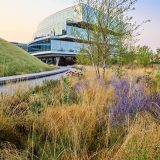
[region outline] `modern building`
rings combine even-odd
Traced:
[[[81,23],[85,23],[86,19],[86,10],[90,8],[86,5],[85,4],[81,4],[67,8],[52,15],[44,19],[39,25],[35,34],[34,35],[34,40],[28,44],[28,51],[33,55],[48,63],[57,63],[55,64],[62,63],[59,65],[65,65],[65,63],[69,61],[71,64],[74,63],[75,57],[86,44],[75,33],[75,31],[81,32],[81,33],[85,32],[85,31],[84,27],[83,29]]]
[[[39,58],[43,61],[47,63],[48,63],[63,65],[76,63],[75,62],[76,55],[80,53],[81,49],[82,49],[86,48],[91,41],[92,37],[92,31],[94,32],[93,28],[95,28],[98,14],[99,12],[97,11],[93,8],[83,3],[70,7],[58,12],[51,15],[43,20],[39,25],[35,34],[34,35],[34,40],[28,44],[28,51],[33,55]],[[117,37],[116,36],[119,31],[114,30],[113,32],[112,28],[117,25],[117,20],[114,19],[115,23],[112,23],[113,27],[107,29],[107,32],[110,32],[108,39],[110,42],[111,52],[116,52],[116,45],[118,41]],[[88,31],[90,32],[88,35]]]

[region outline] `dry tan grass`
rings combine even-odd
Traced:
[[[21,129],[24,135],[30,137],[24,143],[26,147],[24,153],[23,151],[13,147],[7,147],[0,150],[0,153],[8,160],[14,159],[13,160],[27,159],[26,151],[33,155],[36,149],[41,159],[48,160],[53,159],[57,156],[57,159],[68,160],[128,160],[133,158],[143,160],[158,159],[160,150],[159,141],[160,143],[160,131],[159,124],[149,114],[145,113],[137,116],[133,122],[129,126],[125,128],[126,131],[122,128],[116,130],[117,140],[111,146],[107,145],[110,139],[112,139],[113,134],[109,122],[109,114],[104,115],[104,109],[107,110],[115,98],[113,87],[106,88],[96,80],[93,68],[89,67],[86,67],[86,71],[83,79],[72,77],[69,79],[73,87],[78,81],[89,82],[89,87],[84,88],[79,92],[80,100],[78,103],[67,104],[61,101],[63,94],[64,87],[62,82],[57,86],[53,88],[50,88],[51,92],[45,96],[41,87],[36,88],[37,93],[32,94],[30,93],[22,95],[17,94],[12,97],[3,97],[0,101],[1,112],[0,113],[0,139],[2,131],[6,131],[11,134],[3,134],[7,136],[11,137],[15,140],[19,139],[23,139],[23,135],[19,135],[19,131],[17,131],[17,126]],[[126,69],[125,74],[131,77],[134,77],[150,73],[152,71],[153,78],[156,72],[156,71],[149,68],[145,70],[142,68],[138,68],[134,69]],[[28,111],[33,104],[40,104],[44,106],[44,110],[38,114],[32,113],[30,111],[22,114],[18,109],[28,108]],[[115,74],[112,69],[106,69],[106,82],[110,81],[112,76]],[[30,127],[32,132],[37,135],[36,139],[29,135]],[[117,137],[122,134],[126,135],[119,141]],[[2,113],[4,109],[7,110],[8,117]],[[49,155],[51,151],[57,154],[55,157]],[[16,145],[15,141],[12,141],[8,138],[7,140]],[[38,141],[43,141],[45,144],[39,144]],[[54,151],[55,147],[58,151]]]
[[[23,153],[18,150],[12,145],[8,143],[5,144],[3,144],[3,149],[0,149],[0,159],[3,160],[27,160],[28,159],[26,155],[28,154]]]
[[[152,74],[150,75],[155,76],[155,73],[156,75],[158,69],[157,68],[157,67],[152,68],[152,67],[145,68],[141,67],[136,67],[132,69],[128,68],[124,66],[123,68],[122,68],[126,76],[129,76],[131,78],[137,76],[135,77],[140,76],[142,76],[148,74]],[[91,80],[91,79],[95,79],[96,76],[94,68],[90,66],[86,66],[85,78]],[[105,76],[106,80],[110,80],[113,75],[115,75],[115,73],[113,72],[115,68],[115,66],[112,66],[112,68],[107,68],[106,71]],[[102,69],[100,69],[100,73],[102,73]]]
[[[160,150],[160,128],[159,124],[157,124],[151,115],[147,114],[139,115],[137,118],[134,123],[131,127],[127,136],[124,142],[117,153],[115,155],[113,159],[116,160],[134,159],[154,160],[156,160],[160,159],[160,154],[159,156]]]
[[[95,84],[91,84],[91,86],[87,89],[86,89],[81,92],[82,102],[81,100],[81,105],[85,107],[85,106],[89,106],[94,107],[99,109],[97,110],[101,110],[105,105],[113,100],[114,96],[113,97],[114,93],[113,88],[111,88],[111,87],[107,89],[102,86],[99,85],[99,84],[93,83]]]
[[[87,66],[85,67],[86,71],[84,74],[85,75],[85,79],[89,80],[92,81],[90,80],[95,80],[96,76],[94,68],[90,66]],[[105,78],[106,82],[108,80],[109,81],[114,74],[112,69],[106,69]],[[102,67],[100,70],[100,74],[102,75]]]

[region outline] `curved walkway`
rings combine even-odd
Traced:
[[[56,70],[44,72],[31,74],[21,75],[16,76],[4,77],[0,78],[0,94],[3,94],[12,95],[17,91],[21,91],[23,92],[25,90],[30,89],[30,87],[35,87],[33,86],[41,85],[47,80],[58,80],[64,77],[69,69],[71,68],[69,67],[63,67],[61,68]]]
[[[51,71],[47,71],[38,73],[28,74],[20,75],[5,77],[0,77],[0,86],[7,84],[12,82],[13,83],[21,81],[31,80],[41,78],[50,76],[59,74],[67,72],[69,69],[70,68],[64,67],[66,68],[62,68]]]

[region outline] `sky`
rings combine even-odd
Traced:
[[[0,37],[9,41],[11,41],[27,43],[33,40],[33,35],[36,31],[36,29],[39,23],[46,17],[56,12],[72,5],[75,4],[76,0],[0,0]],[[142,34],[138,37],[139,41],[138,40],[137,44],[144,45],[148,45],[151,49],[155,51],[158,46],[160,49],[160,0],[139,0],[135,6],[136,10],[134,10],[132,14],[134,18],[134,19],[137,23],[138,24],[145,20],[151,20],[151,22],[143,25],[139,30],[140,31],[138,32]]]

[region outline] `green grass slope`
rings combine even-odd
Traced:
[[[33,56],[29,54],[25,51],[14,45],[0,38],[0,77],[7,76],[22,74],[38,72],[54,69],[53,68],[48,65],[40,61],[40,60]]]

